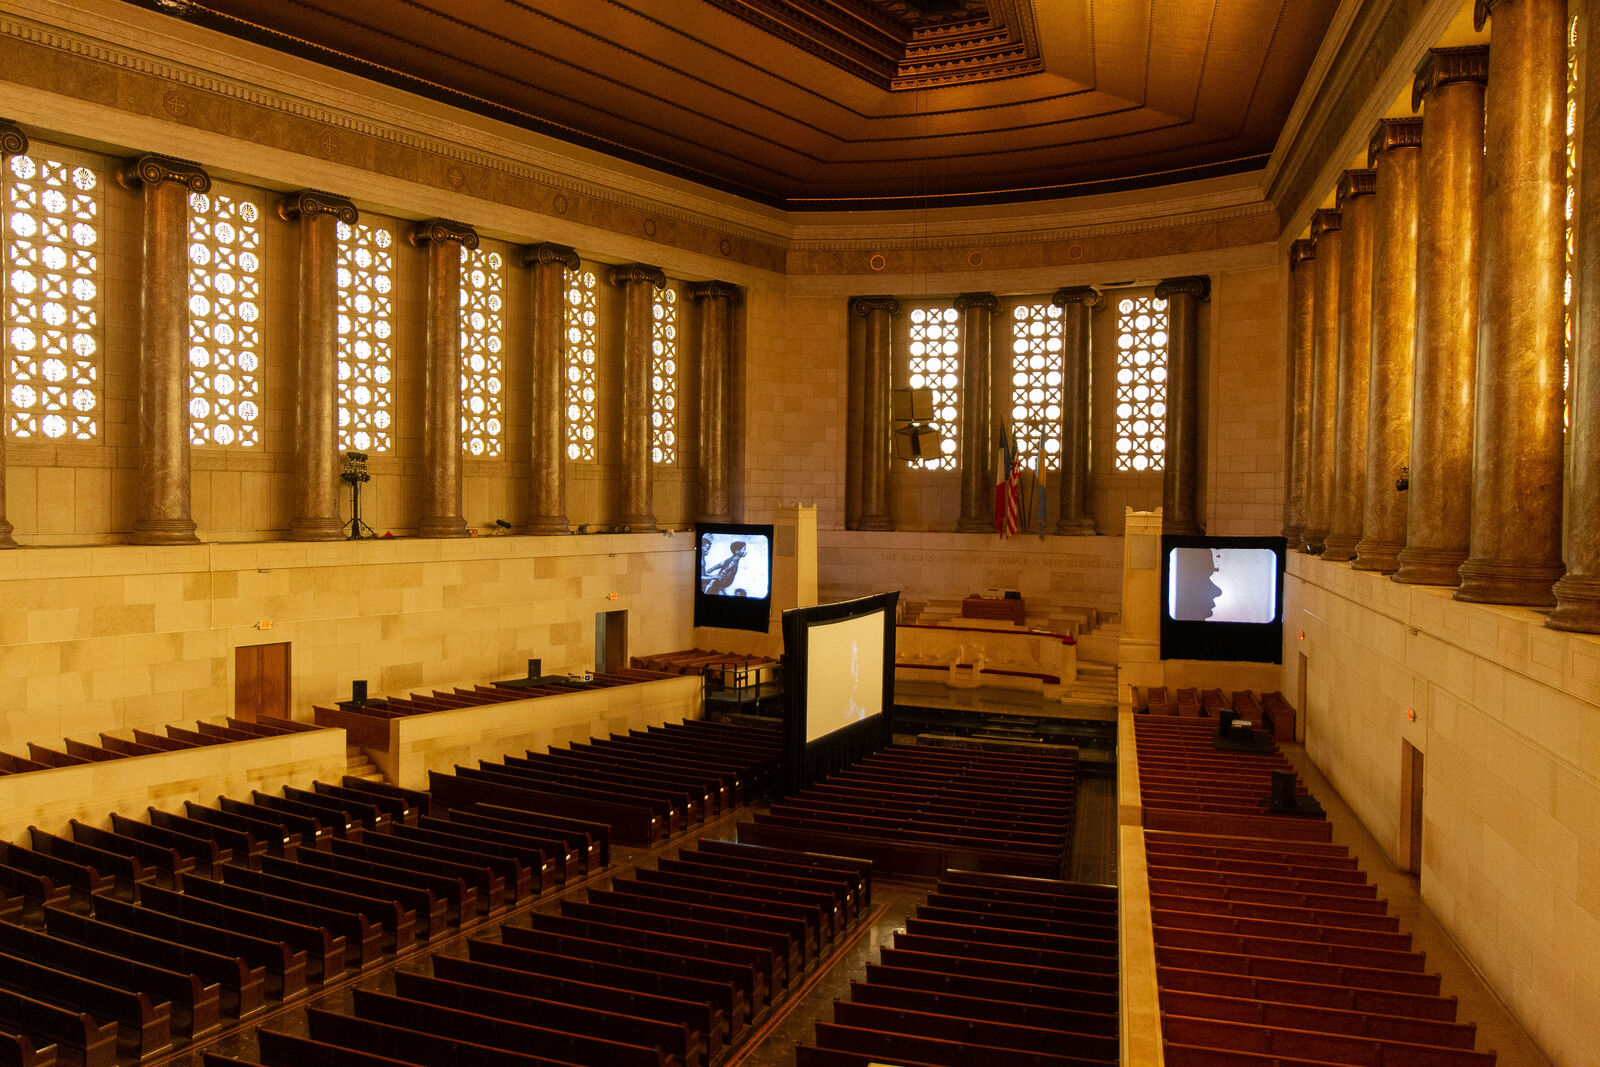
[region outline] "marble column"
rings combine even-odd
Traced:
[[[993,426],[993,386],[995,367],[993,347],[993,318],[999,300],[991,293],[965,293],[956,298],[954,305],[961,314],[963,408],[961,414],[961,434],[958,460],[961,472],[961,507],[957,533],[992,533],[994,507],[992,461],[995,438]]]
[[[1283,534],[1289,546],[1298,546],[1306,524],[1307,484],[1311,426],[1314,280],[1315,276],[1315,243],[1308,239],[1293,241],[1290,251],[1290,296],[1286,410],[1285,519]]]
[[[1321,553],[1333,515],[1334,430],[1338,373],[1339,287],[1342,236],[1340,211],[1319,208],[1313,215],[1311,230],[1315,249],[1308,458],[1306,466],[1306,519],[1301,535],[1303,552]]]
[[[1470,541],[1473,398],[1479,311],[1481,189],[1484,161],[1484,99],[1489,51],[1488,47],[1433,49],[1420,65],[1413,86],[1413,108],[1422,108],[1423,132],[1418,164],[1418,186],[1427,191],[1417,202],[1418,246],[1412,424],[1405,546],[1399,553],[1395,582],[1457,586]]]
[[[1163,531],[1175,534],[1201,534],[1198,504],[1198,478],[1203,457],[1199,455],[1199,424],[1198,305],[1209,297],[1210,283],[1209,276],[1191,276],[1162,280],[1155,289],[1155,296],[1168,302],[1167,401],[1163,477]]]
[[[1361,538],[1352,565],[1357,569],[1393,572],[1398,568],[1397,554],[1405,545],[1406,497],[1395,484],[1409,464],[1416,301],[1418,173],[1422,127],[1420,119],[1383,119],[1372,136],[1368,158],[1376,173],[1371,299],[1364,508]]]
[[[1332,510],[1322,558],[1337,561],[1350,561],[1361,538],[1364,515],[1368,386],[1371,341],[1375,172],[1369,169],[1345,170],[1338,185],[1337,202],[1342,215],[1339,289],[1337,377],[1333,443]]]
[[[12,536],[13,526],[6,520],[6,456],[5,452],[8,428],[4,423],[4,397],[0,395],[0,550],[19,547]],[[4,166],[11,156],[25,154],[29,147],[29,140],[21,128],[8,120],[0,119],[0,166]],[[4,271],[0,269],[0,308],[7,305],[6,294],[9,283]],[[5,381],[5,374],[0,369],[0,384]]]
[[[637,263],[612,267],[609,272],[610,282],[623,290],[624,316],[622,351],[622,421],[620,437],[621,465],[617,506],[617,525],[635,533],[656,531],[652,495],[651,428],[651,386],[654,292],[667,284],[661,268]]]
[[[1555,629],[1600,634],[1600,269],[1593,268],[1600,256],[1600,137],[1592,133],[1583,139],[1579,159],[1574,169],[1578,181],[1576,213],[1576,261],[1588,268],[1575,271],[1574,317],[1576,328],[1572,351],[1568,397],[1570,423],[1568,431],[1569,467],[1566,487],[1565,574],[1555,585],[1556,607],[1546,617],[1546,625]],[[1579,128],[1600,132],[1600,91],[1584,93],[1584,114]],[[1592,18],[1582,19],[1589,56],[1600,55],[1600,35]]]
[[[542,242],[520,248],[518,262],[531,271],[533,315],[530,342],[531,400],[530,480],[526,531],[530,534],[556,535],[570,533],[565,507],[565,473],[566,451],[567,271],[578,271],[581,261],[573,248]]]
[[[1564,263],[1566,0],[1477,0],[1475,21],[1480,27],[1492,10],[1493,24],[1486,103],[1486,156],[1484,165],[1478,354],[1475,378],[1475,414],[1470,548],[1454,598],[1465,601],[1549,607],[1556,602],[1550,586],[1564,573],[1561,550],[1563,455]]]
[[[1090,403],[1091,313],[1102,304],[1102,294],[1091,286],[1058,288],[1051,302],[1062,309],[1062,382],[1061,447],[1056,534],[1072,536],[1096,534],[1090,497]]]
[[[422,537],[465,537],[469,533],[462,513],[461,304],[462,249],[476,249],[480,240],[475,230],[466,224],[436,217],[416,224],[408,237],[413,245],[427,249],[424,375],[423,461],[418,533]]]
[[[189,196],[210,190],[210,177],[193,163],[148,154],[123,162],[117,177],[125,187],[143,192],[143,276],[141,282],[140,347],[138,374],[138,422],[140,461],[138,516],[133,525],[131,543],[156,545],[197,543],[196,526],[192,518],[188,394],[188,254]]]
[[[290,540],[311,541],[341,540],[344,534],[339,501],[338,394],[337,389],[339,353],[338,224],[355,225],[359,213],[347,198],[306,189],[283,199],[278,206],[279,216],[299,228],[298,330],[295,361],[294,435],[295,455],[291,489],[292,515],[288,536]]]
[[[698,415],[697,440],[699,458],[698,519],[703,522],[733,522],[731,458],[732,430],[730,404],[732,365],[732,306],[743,298],[741,288],[725,281],[708,281],[689,285],[689,295],[701,305],[698,362],[700,402]]]
[[[891,330],[892,318],[900,312],[899,302],[891,296],[857,297],[852,312],[867,319],[864,353],[864,394],[862,399],[861,510],[856,529],[869,531],[887,531],[893,529],[889,498],[890,446]]]

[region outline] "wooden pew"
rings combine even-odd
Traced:
[[[1058,966],[1043,966],[1021,961],[995,958],[987,954],[975,955],[961,955],[937,950],[931,947],[912,949],[897,944],[880,949],[882,965],[910,969],[969,975],[1015,983],[1034,981],[1052,988],[1115,995],[1117,987],[1116,975],[1097,971],[1093,972]]]
[[[358,912],[327,907],[224,882],[193,880],[171,901],[166,892],[146,893],[145,905],[160,908],[201,921],[229,921],[260,936],[279,935],[307,953],[309,965],[320,961],[323,980],[353,966],[358,970],[382,959],[384,928]]]
[[[1227,1049],[1290,1058],[1352,1063],[1385,1063],[1404,1064],[1408,1067],[1494,1067],[1496,1055],[1471,1050],[1420,1045],[1209,1019],[1187,1018],[1162,1012],[1163,1034],[1170,1043]]]
[[[480,801],[511,810],[525,810],[541,815],[546,813],[569,818],[594,818],[608,823],[619,841],[647,847],[666,836],[665,824],[645,805],[614,803],[588,796],[575,796],[567,792],[536,788],[528,784],[528,780],[509,778],[457,765],[453,774],[429,771],[430,790],[439,802],[452,809],[472,806]],[[605,862],[609,862],[609,852],[604,850]]]
[[[925,1010],[915,1010],[868,1002],[835,1000],[834,1006],[835,1021],[840,1025],[914,1035],[1019,1052],[1054,1053],[1084,1061],[1116,1063],[1118,1042],[1115,1036],[1064,1032],[1056,1029],[983,1019],[956,1017]]]
[[[1381,1041],[1473,1050],[1476,1040],[1476,1026],[1470,1023],[1397,1017],[1357,1011],[1270,1002],[1260,1002],[1205,993],[1179,991],[1162,987],[1160,998],[1162,1011],[1169,1014],[1246,1023],[1263,1026],[1369,1038]]]
[[[290,859],[302,842],[299,834],[286,827],[281,819],[229,812],[193,801],[184,801],[185,816],[192,820],[249,834],[259,841],[264,842],[268,853]]]
[[[0,986],[0,1026],[12,1032],[28,1035],[32,1039],[42,1039],[57,1046],[84,1067],[116,1067],[118,1025],[115,1021],[103,1024],[87,1013],[71,1011]]]
[[[306,790],[286,785],[281,788],[282,795],[287,799],[327,812],[330,817],[336,817],[348,823],[358,823],[362,826],[377,831],[387,830],[393,818],[386,807],[377,802],[377,798],[336,796],[318,789]]]
[[[501,808],[481,803],[473,808],[449,808],[444,811],[448,824],[561,842],[570,857],[575,857],[579,868],[568,877],[597,872],[609,863],[609,826],[596,824],[602,832],[597,834],[562,826],[547,815]]]
[[[866,966],[867,982],[875,985],[928,992],[937,995],[952,995],[983,1000],[992,1000],[1024,1005],[1035,1005],[1060,1011],[1075,1011],[1087,1017],[1108,1020],[1109,1032],[1115,1032],[1119,1005],[1116,992],[1098,992],[989,977],[959,971],[929,970],[868,962]]]
[[[31,901],[38,906],[67,905],[71,897],[71,887],[66,885],[57,886],[50,878],[0,862],[0,891],[8,895],[8,899]]]
[[[414,850],[425,848],[442,858],[461,863],[476,863],[490,868],[505,881],[509,901],[519,900],[554,885],[556,880],[555,866],[541,849],[515,847],[456,832],[422,828],[403,824],[394,826],[384,843],[400,843]]]
[[[290,1048],[305,1058],[287,1059],[276,1046],[271,1053],[283,1067],[300,1067],[308,1063],[324,1064],[328,1067],[352,1067],[360,1062],[359,1055],[373,1052],[404,1058],[404,1062],[413,1064],[419,1061],[438,1067],[570,1067],[560,1061],[530,1054],[501,1049],[428,1031],[311,1008],[306,1015],[311,1038],[352,1054],[319,1058],[327,1054],[305,1048],[304,1039],[270,1038],[261,1045],[265,1050],[270,1042],[281,1046],[285,1053]]]
[[[608,905],[564,900],[561,904],[561,917],[610,928],[620,940],[645,935],[678,938],[704,952],[710,946],[724,958],[748,961],[763,977],[771,998],[787,984],[793,947],[784,934],[771,935],[745,927],[699,921],[661,914],[628,910]]]
[[[1162,967],[1157,971],[1162,990],[1210,993],[1218,995],[1361,1012],[1379,1015],[1453,1022],[1457,1016],[1457,999],[1452,996],[1436,996],[1367,989],[1349,986]]]
[[[874,1056],[874,1062],[938,1064],[947,1067],[1081,1067],[1094,1061],[1045,1052],[991,1047],[939,1038],[915,1036],[833,1023],[816,1022],[817,1046],[845,1050]]]
[[[397,835],[423,839],[419,835],[401,832],[414,830],[430,834],[437,834],[471,843],[472,847],[502,849],[531,866],[537,864],[541,888],[581,877],[586,872],[587,860],[583,851],[570,848],[565,840],[553,836],[494,829],[489,826],[425,816],[420,816],[415,827],[396,827]]]
[[[345,869],[321,862],[334,858],[318,853],[309,853],[299,862],[263,857],[262,872],[278,879],[316,886],[332,891],[386,901],[413,914],[417,938],[428,939],[445,931],[449,902],[427,886],[395,882],[382,878],[355,873],[351,868],[361,865],[352,861]],[[463,886],[463,892],[476,894]]]
[[[232,849],[206,837],[202,837],[128,818],[114,812],[110,816],[114,833],[159,847],[173,850],[195,863],[204,863],[208,871],[215,872],[220,864],[230,862],[233,857]]]
[[[0,842],[0,863],[17,870],[48,879],[55,886],[66,886],[90,896],[115,890],[113,877],[99,873],[93,866],[13,844]]]
[[[1115,1012],[1090,1012],[1068,1007],[1048,1006],[935,991],[916,987],[899,987],[870,980],[851,982],[851,1001],[932,1013],[959,1018],[988,1020],[1050,1030],[1066,1035],[1090,1035],[1111,1040],[1110,1050],[1114,1050],[1119,1018]]]
[[[424,841],[391,833],[370,835],[361,842],[337,841],[333,850],[336,855],[349,855],[383,864],[461,879],[476,888],[478,901],[484,914],[496,912],[531,893],[533,875],[517,859],[474,852],[439,841]]]
[[[32,1039],[24,1034],[11,1032],[0,1025],[0,1064],[4,1067],[55,1067],[57,1055],[57,1046],[53,1044],[36,1045]]]
[[[156,809],[152,806],[146,809],[150,826],[173,831],[189,838],[205,838],[228,850],[236,860],[256,867],[268,849],[267,842],[249,832]],[[218,864],[230,862],[213,854],[211,869],[214,873]],[[114,815],[114,825],[121,829],[124,823],[119,823]]]
[[[735,892],[735,887],[723,887],[721,891],[700,889],[685,884],[662,880],[614,879],[611,892],[623,896],[649,898],[713,907],[734,915],[759,916],[787,920],[791,925],[786,928],[792,939],[802,946],[804,956],[816,958],[829,941],[831,922],[822,907],[769,899],[762,896]]]
[[[306,975],[325,982],[345,972],[347,947],[345,938],[324,926],[299,922],[255,911],[224,905],[193,894],[175,892],[152,886],[146,888],[140,899],[144,908],[208,927],[237,933],[268,945],[280,942],[304,961]]]
[[[128,1045],[135,1059],[143,1060],[160,1055],[172,1048],[170,1003],[153,1001],[147,993],[120,988],[8,953],[0,953],[0,983],[65,1010],[84,1011],[98,1019],[114,1020],[116,1025],[129,1033]]]
[[[168,913],[106,897],[97,903],[94,917],[108,923],[177,944],[186,945],[224,956],[232,956],[243,959],[252,967],[261,966],[272,981],[275,997],[280,1000],[290,1000],[306,992],[307,957],[305,951],[296,951],[285,941],[262,939],[235,929],[218,927],[175,916]]]
[[[412,821],[411,812],[417,817],[431,814],[431,797],[426,791],[414,790],[382,782],[374,782],[346,775],[337,786],[344,791],[398,802],[400,806],[398,817],[403,821]],[[318,782],[316,786],[325,786],[330,784]]]
[[[326,826],[313,815],[251,801],[245,801],[218,795],[215,806],[218,811],[281,826],[285,833],[298,836],[302,845],[319,850],[326,850],[333,835],[330,827]]]
[[[155,869],[165,870],[171,876],[193,871],[196,862],[174,848],[160,845],[112,831],[105,831],[73,819],[69,823],[73,840],[107,852],[116,852],[135,860],[153,875]]]
[[[389,951],[400,952],[415,942],[416,913],[399,901],[391,898],[382,899],[301,880],[290,872],[284,875],[265,871],[258,871],[235,864],[222,867],[225,884],[317,907],[324,913],[356,913],[368,924],[380,931],[381,942]],[[366,957],[371,938],[370,931],[357,939],[350,938],[353,931],[346,930],[347,943],[361,946],[362,958]],[[188,891],[211,892],[195,884]]]

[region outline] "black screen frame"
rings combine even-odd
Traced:
[[[1197,535],[1163,534],[1161,541],[1160,600],[1160,653],[1162,659],[1228,661],[1282,664],[1283,603],[1286,544],[1284,537],[1228,537]],[[1170,571],[1173,548],[1238,549],[1265,549],[1274,552],[1277,564],[1274,620],[1266,623],[1215,622],[1200,620],[1176,620],[1170,617]]]
[[[726,523],[697,523],[693,548],[694,557],[691,578],[694,589],[694,626],[767,632],[770,627],[773,582],[774,528],[772,524]],[[707,534],[721,534],[750,537],[764,537],[767,548],[768,594],[764,599],[707,594],[702,591],[700,578],[702,539]]]

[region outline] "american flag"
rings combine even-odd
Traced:
[[[997,457],[997,475],[994,526],[1002,538],[1007,538],[1018,532],[1020,517],[1020,502],[1021,456],[1012,450],[1003,431],[1000,435]]]

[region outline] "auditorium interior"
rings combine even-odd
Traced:
[[[1592,0],[293,0],[9,0],[0,7],[0,300],[5,307],[0,522],[0,1064],[543,1065],[622,1067],[1600,1065],[1600,269],[1600,93],[1587,95]],[[1233,584],[1250,551],[1266,552],[1264,615]],[[1201,607],[1177,609],[1179,559],[1200,567]]]

